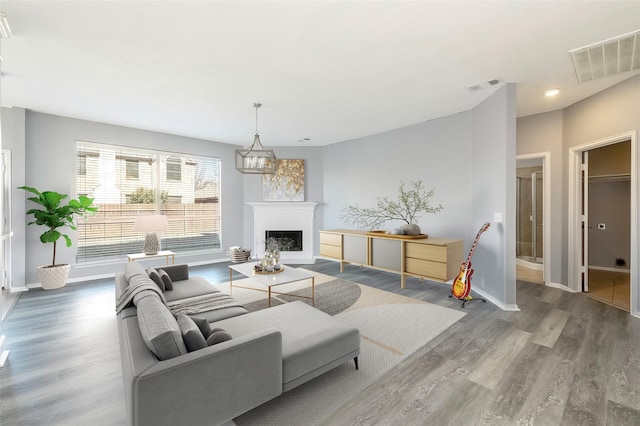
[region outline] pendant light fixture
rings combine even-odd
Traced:
[[[245,174],[274,174],[276,171],[276,157],[273,150],[266,149],[261,145],[258,129],[258,110],[262,105],[259,103],[252,104],[256,110],[256,131],[252,145],[245,148],[235,150],[235,164],[238,171]]]

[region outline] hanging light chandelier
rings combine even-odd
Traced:
[[[261,145],[258,129],[258,110],[262,105],[259,103],[252,104],[256,110],[256,131],[252,145],[245,148],[235,150],[235,166],[238,171],[245,174],[274,174],[276,171],[276,157],[273,150],[266,149]]]

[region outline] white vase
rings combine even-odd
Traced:
[[[61,264],[53,266],[42,266],[38,268],[38,272],[39,278],[42,288],[46,290],[64,287],[70,272],[70,264]]]
[[[403,230],[406,235],[413,236],[417,236],[421,234],[421,230],[419,226],[416,224],[408,224],[401,226],[400,230]]]

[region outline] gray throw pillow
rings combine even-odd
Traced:
[[[232,339],[231,335],[225,331],[220,329],[213,329],[217,331],[212,331],[212,332],[209,336],[206,341],[207,345],[210,346],[227,341]]]
[[[173,283],[171,278],[168,273],[164,270],[159,268],[158,272],[164,284],[165,290],[169,291],[173,290]]]
[[[183,313],[182,313],[177,316],[177,321],[180,327],[183,339],[187,349],[190,352],[198,350],[207,347],[207,343],[202,333],[194,321],[190,317]]]
[[[137,301],[137,313],[138,323],[143,340],[149,349],[161,360],[166,360],[187,353],[187,350],[181,332],[180,327],[174,317],[156,293],[151,291],[146,291],[150,295]]]
[[[194,321],[200,330],[202,334],[205,338],[209,336],[210,335],[212,331],[210,327],[210,324],[207,319],[200,317],[194,316],[189,317]]]
[[[147,269],[147,273],[151,279],[155,282],[162,291],[163,293],[165,290],[165,285],[159,273],[155,268],[150,267],[148,268]]]

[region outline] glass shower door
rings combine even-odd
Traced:
[[[542,263],[543,259],[543,230],[542,215],[543,199],[542,170],[540,167],[518,169],[517,177],[516,194],[517,203],[516,208],[516,236],[517,240],[516,249],[516,254],[517,258],[534,263]]]

